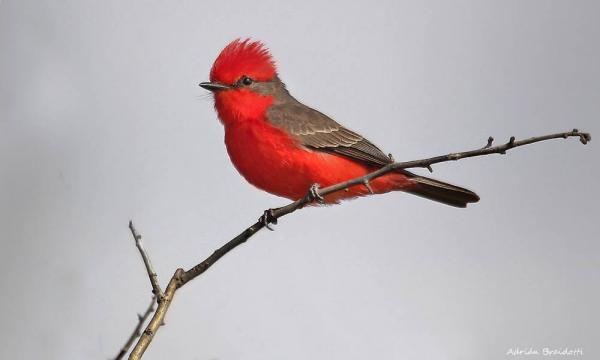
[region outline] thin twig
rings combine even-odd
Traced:
[[[431,170],[431,165],[443,162],[454,161],[465,158],[494,154],[505,154],[509,149],[551,139],[578,137],[584,145],[592,139],[588,133],[582,133],[575,129],[573,131],[536,137],[518,141],[513,137],[505,144],[497,146],[492,146],[493,138],[488,138],[487,143],[484,147],[474,150],[449,154],[413,161],[393,163],[361,177],[327,187],[319,190],[312,187],[304,197],[282,207],[265,211],[263,215],[258,221],[247,228],[216,251],[203,261],[186,271],[178,269],[170,280],[162,302],[158,303],[158,308],[143,334],[129,357],[130,360],[139,360],[149,345],[157,331],[163,322],[166,313],[176,291],[183,286],[207,270],[226,254],[246,241],[261,229],[271,223],[276,223],[277,219],[293,212],[315,201],[324,196],[347,189],[352,186],[368,184],[372,180],[393,171],[410,168],[422,167]]]
[[[147,252],[143,246],[142,240],[142,236],[138,233],[134,226],[132,221],[129,221],[129,228],[131,233],[134,238],[136,246],[140,253],[142,257],[154,294],[158,303],[159,303],[164,299],[164,294],[160,286],[157,275],[153,267]]]
[[[585,145],[591,140],[591,135],[588,133],[579,132],[576,128],[569,132],[559,133],[525,139],[519,141],[515,141],[515,136],[511,137],[507,143],[492,147],[493,138],[488,138],[487,144],[482,148],[474,150],[443,155],[424,159],[404,162],[393,163],[383,167],[362,177],[357,178],[321,189],[318,192],[322,197],[350,187],[364,183],[364,181],[369,181],[394,171],[403,169],[420,167],[429,169],[431,165],[443,162],[454,161],[465,158],[495,154],[504,154],[510,149],[538,142],[554,139],[566,139],[570,137],[579,137],[581,143]]]
[[[138,319],[138,323],[125,344],[123,346],[120,351],[114,359],[115,360],[121,360],[127,353],[137,338],[140,337],[142,328],[145,322],[149,316],[154,310],[154,304],[157,302],[154,296],[146,310],[143,314],[137,314]]]

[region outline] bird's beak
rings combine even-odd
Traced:
[[[203,82],[199,84],[199,86],[207,90],[214,92],[230,89],[231,87],[227,85],[215,82]]]

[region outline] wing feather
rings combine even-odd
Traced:
[[[286,131],[299,140],[302,145],[313,149],[342,155],[363,162],[372,166],[384,166],[391,162],[390,158],[371,142],[360,135],[344,127],[327,116],[298,102],[292,103],[287,102],[282,104],[274,105],[268,111],[267,118],[273,125]]]

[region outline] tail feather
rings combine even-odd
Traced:
[[[480,198],[477,194],[464,188],[426,177],[416,175],[407,171],[401,171],[417,184],[414,186],[406,190],[406,192],[451,206],[465,208],[469,202],[470,203],[478,202]]]

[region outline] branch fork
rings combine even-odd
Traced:
[[[474,150],[454,153],[418,160],[402,162],[394,162],[364,176],[322,188],[317,184],[312,185],[305,196],[282,207],[266,210],[258,220],[224,245],[215,251],[203,261],[186,271],[180,268],[175,271],[163,293],[149,257],[142,243],[142,237],[137,231],[130,220],[129,228],[144,262],[154,295],[153,302],[143,316],[138,316],[138,325],[128,341],[119,354],[118,360],[126,354],[133,341],[139,336],[139,340],[129,356],[129,360],[140,360],[161,325],[164,325],[164,318],[177,290],[206,271],[222,257],[235,248],[245,242],[262,228],[266,227],[272,230],[269,225],[276,224],[278,219],[299,209],[315,201],[319,202],[323,201],[323,197],[339,191],[345,191],[349,188],[356,185],[363,185],[372,193],[370,181],[391,172],[402,169],[422,167],[432,172],[432,165],[443,162],[454,161],[470,157],[494,154],[504,154],[510,149],[546,140],[574,137],[578,137],[581,143],[585,145],[591,140],[590,134],[573,129],[573,131],[529,138],[517,141],[513,135],[507,143],[493,147],[494,138],[490,136],[485,146]],[[153,317],[142,334],[138,335],[143,324],[153,310]],[[155,300],[159,306],[154,311],[153,304]]]

